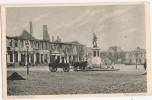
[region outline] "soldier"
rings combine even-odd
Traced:
[[[97,47],[97,37],[95,33],[93,33],[93,38],[92,43],[93,41],[93,47]]]

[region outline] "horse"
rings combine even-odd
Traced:
[[[74,69],[74,71],[78,71],[78,69],[82,69],[84,72],[87,66],[87,61],[82,61],[80,62],[75,62],[73,63]]]

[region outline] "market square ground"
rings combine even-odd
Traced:
[[[116,65],[115,68],[119,68],[121,70],[117,71],[96,71],[76,72],[72,71],[68,72],[64,72],[60,69],[56,72],[50,72],[47,66],[42,66],[34,67],[30,68],[30,73],[28,77],[27,78],[26,71],[26,67],[8,68],[7,75],[10,76],[13,72],[17,72],[18,73],[25,78],[27,79],[25,80],[12,80],[14,81],[8,80],[7,83],[7,90],[8,95],[44,95],[73,94],[86,94],[107,93],[145,93],[147,90],[147,86],[146,75],[141,75],[146,71],[143,69],[143,65],[138,66],[138,68],[136,71],[135,65]]]

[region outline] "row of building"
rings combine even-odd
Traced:
[[[50,40],[47,29],[47,25],[43,25],[43,38],[42,40],[36,39],[32,36],[33,31],[32,27],[32,23],[30,21],[30,32],[23,30],[22,34],[19,36],[11,37],[7,36],[7,61],[8,65],[26,65],[27,63],[31,65],[36,65],[40,64],[41,65],[47,64],[50,62],[54,62],[52,61],[57,60],[60,62],[68,63],[77,62],[84,59],[84,56],[85,46],[76,41],[70,42],[61,42],[61,40],[59,36],[58,35],[56,40],[55,41],[53,36],[51,42]]]
[[[41,40],[34,37],[33,36],[33,29],[32,22],[30,22],[30,32],[26,31],[28,30],[23,30],[22,34],[19,36],[15,36],[13,37],[7,36],[7,56],[6,54],[7,60],[7,64],[10,65],[26,65],[27,63],[31,65],[45,65],[56,60],[57,60],[61,63],[69,63],[78,62],[88,58],[91,55],[93,55],[92,48],[86,46],[76,41],[70,42],[62,42],[60,37],[58,35],[56,39],[52,36],[52,39],[49,38],[48,29],[47,30],[47,25],[43,25],[43,37]],[[114,47],[110,47],[107,51],[101,51],[97,53],[98,57],[99,55],[103,61],[104,60],[105,64],[107,62],[113,62],[123,64],[134,64],[139,63],[137,64],[142,64],[145,62],[146,56],[146,50],[137,47],[137,49],[132,51],[125,51],[121,50],[121,48],[116,46],[112,46]]]

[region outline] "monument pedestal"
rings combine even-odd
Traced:
[[[95,68],[97,68],[95,67],[101,68],[102,61],[101,60],[100,53],[100,49],[98,48],[93,48],[92,51],[92,55],[93,53],[92,58],[92,67]]]
[[[89,67],[94,68],[102,68],[102,66],[101,66],[103,62],[102,61],[101,57],[100,56],[100,49],[98,48],[92,48],[92,56],[89,61],[90,65]]]

